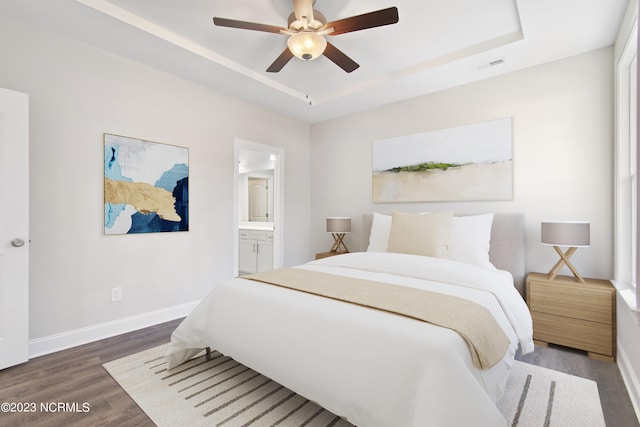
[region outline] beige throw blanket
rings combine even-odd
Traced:
[[[481,369],[490,368],[502,359],[509,345],[509,340],[489,310],[474,302],[461,298],[420,289],[302,269],[290,268],[283,268],[270,271],[242,277],[242,278],[292,289],[393,313],[416,319],[454,330],[468,343],[474,366]]]

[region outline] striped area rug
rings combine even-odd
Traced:
[[[605,427],[605,422],[596,382],[586,379],[533,365],[516,361],[507,384],[504,395],[497,405],[507,421],[507,425],[514,427],[547,427],[551,426],[568,427]]]
[[[214,351],[210,361],[203,355],[167,372],[163,355],[166,344],[103,365],[108,372],[158,426],[289,426],[335,426],[340,427],[353,425],[341,418],[226,356]],[[497,405],[511,426],[531,427],[536,426],[605,426],[596,383],[592,381],[516,361],[504,397]]]

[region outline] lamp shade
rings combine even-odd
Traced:
[[[351,218],[347,217],[326,217],[326,231],[333,233],[351,233]]]
[[[310,31],[302,31],[289,37],[287,43],[288,47],[293,55],[301,59],[308,60],[312,60],[322,55],[327,45],[326,39],[322,36]]]
[[[541,243],[556,246],[583,247],[590,246],[590,223],[578,221],[561,221],[557,222],[541,222]]]

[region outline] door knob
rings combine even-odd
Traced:
[[[25,243],[24,239],[16,238],[12,240],[10,242],[13,247],[22,247]]]

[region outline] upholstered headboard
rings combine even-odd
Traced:
[[[525,218],[523,213],[495,213],[493,218],[489,256],[492,263],[496,268],[508,271],[513,275],[515,287],[524,298],[525,294]],[[364,251],[368,247],[373,217],[373,213],[365,213],[363,216],[363,226],[362,243],[361,247]]]

